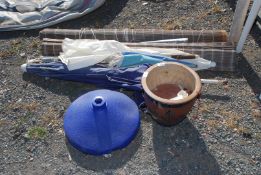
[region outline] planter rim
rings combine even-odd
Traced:
[[[164,104],[173,105],[177,105],[186,103],[198,97],[200,93],[202,85],[201,84],[201,80],[198,74],[192,69],[187,66],[184,65],[179,63],[167,62],[163,62],[156,64],[147,69],[144,73],[141,80],[142,86],[146,94],[152,98],[153,99]],[[159,67],[165,66],[168,65],[175,65],[180,66],[184,68],[192,74],[195,79],[195,88],[191,94],[187,97],[183,99],[179,100],[171,100],[162,98],[155,95],[148,87],[146,82],[147,78],[150,73],[154,68]]]

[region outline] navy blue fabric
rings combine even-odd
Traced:
[[[96,155],[100,155],[109,153],[115,150],[120,149],[125,147],[133,140],[137,133],[139,129],[140,125],[140,120],[139,111],[137,105],[127,96],[121,93],[113,91],[107,90],[95,90],[84,95],[75,100],[70,106],[67,110],[64,117],[64,128],[65,134],[71,144],[77,149],[85,153]],[[98,104],[96,107],[95,99],[97,98],[102,99]]]
[[[58,62],[50,62],[52,63],[35,64],[31,64],[33,63],[27,64],[26,68],[28,73],[30,73],[45,77],[55,78],[65,80],[89,83],[95,84],[102,87],[107,88],[113,89],[122,88],[129,90],[142,91],[141,82],[141,78],[144,72],[148,69],[149,65],[141,65],[133,67],[125,68],[107,68],[97,65],[90,67],[69,71],[64,63]]]

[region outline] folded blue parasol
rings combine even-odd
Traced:
[[[89,83],[104,87],[105,88],[115,89],[122,88],[129,90],[142,91],[141,82],[141,78],[143,74],[147,69],[150,65],[141,65],[133,67],[121,68],[108,68],[97,65],[80,69],[73,70],[69,71],[66,66],[66,65],[61,62],[52,62],[48,63],[30,63],[22,65],[23,71],[34,74],[40,76],[73,81]]]

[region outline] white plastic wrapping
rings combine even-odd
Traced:
[[[105,62],[106,62],[111,66],[116,65],[121,59],[121,53],[126,51],[130,48],[127,47],[123,44],[119,42],[112,40],[101,40],[103,41],[95,40],[82,39],[80,40],[74,40],[66,38],[63,42],[62,48],[63,52],[61,53],[60,54],[59,59],[65,64],[66,64],[69,70],[73,70],[82,68],[94,65],[98,63]]]
[[[194,68],[194,70],[203,70],[211,68],[216,67],[216,63],[215,62],[204,59],[198,56],[194,59],[180,59],[183,61],[189,62],[197,65],[197,68]]]
[[[122,60],[122,52],[130,51],[134,52],[138,52],[147,54],[151,54],[167,56],[178,54],[184,55],[189,54],[175,49],[150,48],[130,48],[120,42],[113,40],[98,40],[82,39],[78,39],[74,40],[66,38],[63,42],[62,47],[63,52],[60,54],[59,59],[65,64],[66,64],[69,70],[73,70],[82,68],[94,65],[98,63],[104,63],[110,67],[114,66],[119,65]],[[216,66],[216,63],[199,57],[195,59],[185,59],[181,61],[183,61],[192,63],[197,65],[197,68],[194,68],[194,70],[199,70],[208,69]]]

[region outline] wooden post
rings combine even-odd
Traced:
[[[245,20],[249,6],[250,2],[250,0],[238,0],[236,8],[234,15],[232,24],[229,35],[229,41],[232,42],[238,42],[242,31]]]

